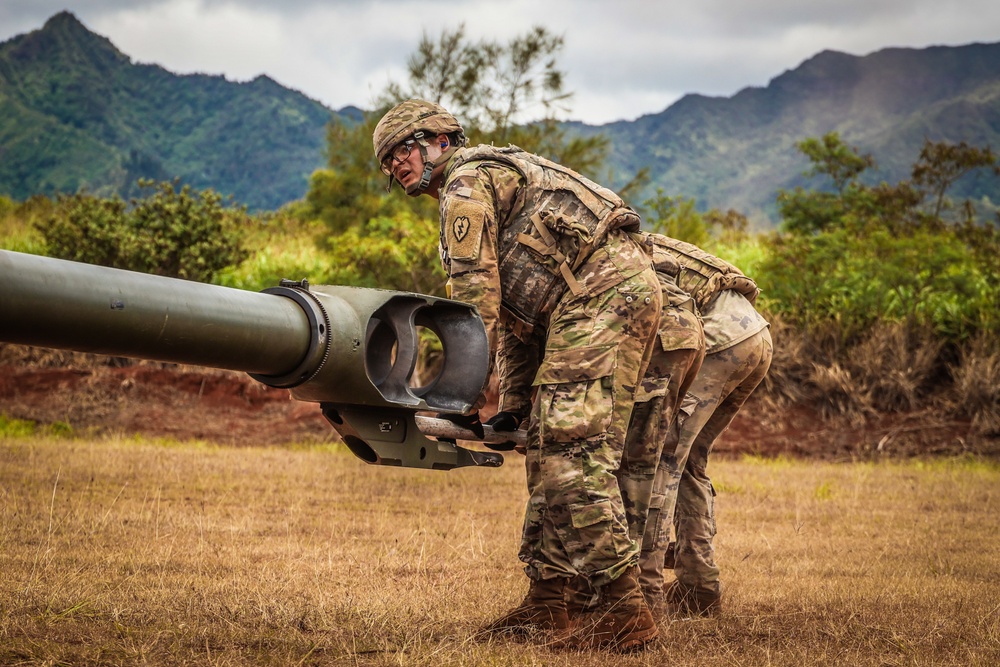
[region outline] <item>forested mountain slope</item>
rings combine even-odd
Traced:
[[[69,12],[54,15],[41,29],[0,43],[0,193],[17,199],[85,189],[98,194],[130,194],[137,178],[179,179],[198,188],[210,187],[254,209],[275,209],[306,194],[309,174],[324,164],[325,125],[336,114],[357,119],[358,109],[333,110],[264,76],[243,84],[208,75],[176,75],[156,65],[135,64],[107,39],[89,31]],[[612,141],[609,168],[616,186],[648,166],[652,180],[640,197],[652,196],[657,191],[696,199],[700,208],[736,209],[763,224],[774,223],[776,191],[804,183],[805,158],[794,148],[796,142],[836,130],[847,143],[875,156],[880,169],[870,177],[891,182],[906,178],[926,139],[1000,147],[1000,43],[920,49],[891,48],[861,57],[826,51],[773,79],[766,87],[747,88],[728,98],[689,94],[662,112],[600,126],[566,123],[570,132],[607,134]],[[958,184],[951,194],[1000,201],[997,179],[971,178]]]

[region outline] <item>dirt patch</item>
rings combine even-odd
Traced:
[[[241,373],[170,366],[143,365],[134,367],[44,368],[0,366],[0,412],[10,418],[29,420],[43,425],[61,422],[67,424],[77,433],[92,435],[120,434],[188,440],[205,440],[231,445],[270,445],[294,442],[320,442],[336,439],[336,435],[321,415],[318,404],[292,401],[287,390],[270,388]]]
[[[279,445],[294,442],[332,442],[339,438],[322,416],[318,404],[292,401],[287,390],[270,388],[242,373],[152,362],[133,362],[77,353],[30,354],[6,345],[0,352],[0,415],[46,425],[64,423],[83,436],[115,434],[181,440],[203,440],[229,445]],[[930,410],[903,414],[885,414],[859,421],[823,418],[809,406],[774,407],[767,399],[754,396],[716,444],[715,454],[732,456],[749,454],[847,460],[911,456],[973,454],[1000,458],[1000,439],[975,434],[969,423],[943,418]]]

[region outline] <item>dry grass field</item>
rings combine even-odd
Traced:
[[[475,628],[521,599],[527,584],[515,555],[524,493],[523,470],[516,455],[501,469],[438,472],[372,467],[333,447],[235,448],[199,443],[112,438],[97,440],[7,436],[0,440],[0,665],[597,665],[1000,665],[1000,464],[971,459],[874,463],[845,463],[749,458],[716,461],[711,472],[719,492],[718,551],[727,590],[725,615],[709,620],[666,619],[660,640],[648,651],[632,655],[549,650],[528,644],[477,641]]]

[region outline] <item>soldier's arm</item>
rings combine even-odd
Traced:
[[[501,297],[497,245],[497,219],[491,186],[485,176],[476,169],[450,178],[440,200],[442,262],[451,286],[451,298],[477,306],[486,329],[492,360],[498,348],[498,332]]]
[[[500,345],[497,361],[500,398],[497,412],[508,412],[524,417],[530,414],[532,383],[540,365],[541,348],[536,337],[532,337],[529,342],[522,341],[502,319],[500,327]]]

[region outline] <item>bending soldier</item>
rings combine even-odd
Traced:
[[[553,644],[627,649],[642,646],[658,634],[639,587],[637,562],[640,545],[632,539],[615,474],[620,465],[636,387],[648,364],[660,317],[662,292],[648,256],[628,232],[638,231],[640,218],[613,192],[564,167],[517,148],[467,147],[463,129],[452,115],[437,104],[410,99],[389,110],[374,129],[373,145],[382,170],[411,196],[426,194],[439,200],[441,261],[449,277],[451,297],[478,306],[503,378],[531,376],[537,399],[502,398],[500,413],[490,422],[495,428],[516,427],[521,418],[528,417],[527,474],[528,500],[519,555],[529,579],[529,590],[521,604],[485,628],[490,633],[523,635],[540,628]],[[580,576],[603,593],[604,605],[570,620],[564,600],[566,582]],[[476,426],[474,414],[465,421]]]
[[[705,354],[705,340],[701,321],[692,297],[677,286],[676,278],[680,272],[680,264],[655,241],[661,237],[643,232],[632,235],[651,255],[663,295],[663,308],[657,340],[646,372],[637,390],[621,466],[615,473],[622,495],[631,539],[642,544],[653,495],[654,480],[660,461],[663,447],[674,427],[679,405],[697,375]],[[585,580],[572,581],[567,598],[570,617],[602,604],[599,592],[589,588]]]
[[[772,359],[772,343],[767,323],[753,306],[758,291],[755,284],[734,266],[687,243],[660,236],[656,237],[661,249],[673,255],[682,268],[677,278],[679,286],[693,295],[702,315],[707,347],[703,364],[682,402],[672,434],[665,447],[657,471],[640,561],[642,589],[657,616],[669,605],[679,612],[702,615],[715,614],[721,607],[721,586],[712,543],[716,528],[714,508],[715,491],[707,474],[708,459],[714,444],[767,373]],[[664,588],[664,568],[672,568],[676,579]],[[676,543],[669,543],[671,525],[676,535]]]

